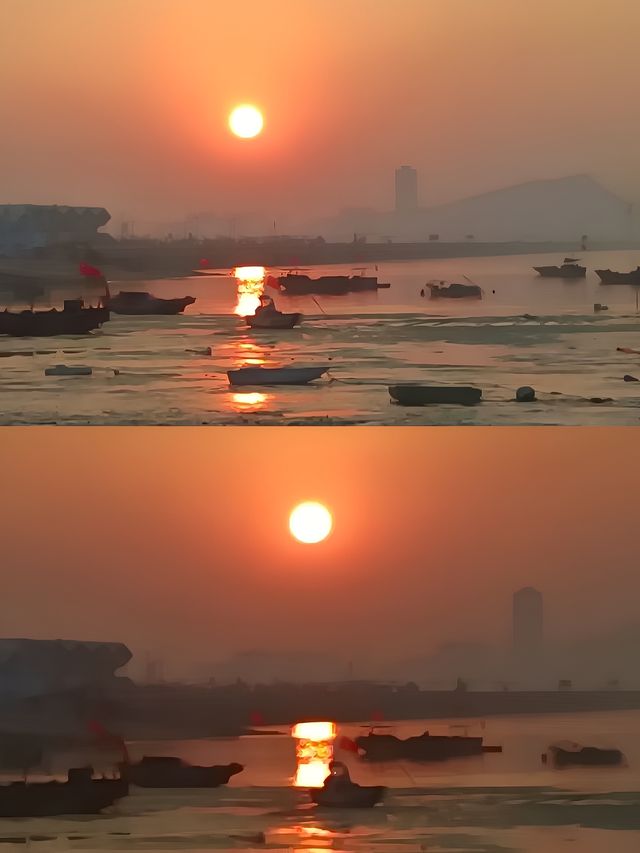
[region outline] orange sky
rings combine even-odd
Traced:
[[[167,222],[204,209],[226,215],[253,210],[278,218],[281,229],[347,205],[392,206],[393,168],[408,161],[420,169],[422,203],[438,202],[532,178],[589,172],[631,199],[640,197],[636,154],[640,115],[636,108],[639,71],[640,4],[629,0],[537,0],[536,4],[504,0],[138,0],[4,0],[0,6],[0,105],[3,132],[0,180],[3,201],[107,205],[116,220],[132,216],[140,223]],[[249,143],[229,137],[226,115],[238,101],[253,101],[266,111],[266,131],[260,139]]]
[[[508,642],[510,627],[510,595],[519,586],[532,583],[544,592],[549,636],[572,638],[637,620],[640,580],[637,569],[637,515],[640,466],[635,429],[242,428],[53,428],[6,428],[0,431],[0,539],[2,543],[3,635],[123,640],[141,657],[147,649],[175,662],[217,660],[235,651],[253,648],[327,650],[346,660],[374,655],[382,660],[430,651],[440,642],[470,640]],[[335,515],[334,534],[321,546],[304,546],[291,539],[287,523],[289,510],[304,498],[325,501]]]

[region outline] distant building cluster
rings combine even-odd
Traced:
[[[36,249],[60,243],[91,242],[95,240],[98,234],[98,229],[108,223],[111,217],[108,211],[101,207],[77,207],[62,205],[30,205],[8,204],[0,206],[0,254],[15,255],[31,252]]]
[[[127,646],[121,643],[87,642],[67,640],[0,639],[0,699],[28,697],[74,689],[108,685],[114,682],[116,670],[128,663],[132,655]]]

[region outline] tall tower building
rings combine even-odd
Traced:
[[[412,166],[404,165],[396,169],[395,174],[395,208],[396,212],[404,212],[417,210],[418,205],[418,184],[417,171]]]
[[[519,653],[531,654],[540,650],[543,638],[543,597],[539,591],[531,587],[524,587],[513,594],[513,640],[514,650]]]

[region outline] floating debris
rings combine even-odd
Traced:
[[[517,389],[516,393],[515,398],[517,402],[532,402],[536,400],[536,394],[535,389],[530,386],[522,386]]]

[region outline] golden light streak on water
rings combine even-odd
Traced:
[[[259,392],[249,392],[247,393],[234,393],[232,396],[235,403],[244,408],[260,409],[267,400],[267,395]]]
[[[329,774],[329,765],[333,758],[333,741],[336,736],[336,725],[332,722],[303,722],[292,726],[291,735],[297,740],[296,749],[297,768],[293,783],[295,787],[315,788],[322,787],[324,781]]]
[[[237,281],[237,303],[234,309],[234,313],[242,317],[254,315],[260,304],[260,297],[264,291],[265,281],[265,268],[261,266],[249,266],[245,267],[238,267],[233,271]]]

